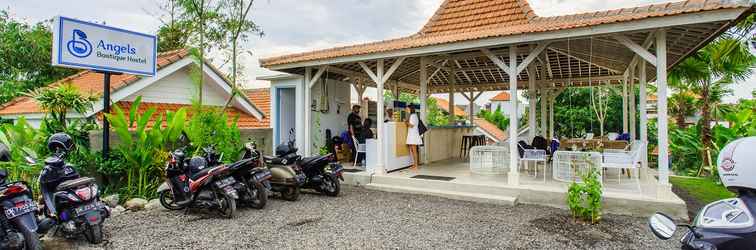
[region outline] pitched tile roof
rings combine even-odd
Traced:
[[[271,114],[270,111],[271,107],[271,103],[270,88],[260,88],[258,89],[250,89],[245,91],[247,96],[258,109],[263,112],[264,116],[261,122],[260,126],[270,127],[270,118]]]
[[[228,123],[231,124],[234,118],[238,117],[237,126],[242,129],[255,129],[270,128],[269,121],[260,121],[255,117],[239,110],[234,107],[230,107],[225,111],[228,116]],[[158,114],[162,114],[164,121],[166,111],[176,111],[182,108],[187,108],[187,118],[192,117],[191,105],[179,104],[157,103],[148,103],[144,102],[139,105],[137,112],[142,113],[151,108],[155,108],[156,112],[148,124],[149,127],[153,126],[154,121],[158,118]],[[119,102],[117,105],[128,115],[132,104],[132,102]]]
[[[492,137],[494,137],[497,142],[505,141],[508,137],[506,132],[500,129],[494,124],[489,122],[484,119],[476,118],[474,122],[478,127],[479,128]]]
[[[78,88],[81,93],[85,95],[91,95],[100,96],[103,92],[103,75],[89,70],[85,70],[78,73],[60,80],[47,86],[50,87],[55,87],[65,83],[70,83]],[[42,113],[43,111],[32,97],[22,96],[14,99],[0,107],[0,115],[12,115],[36,113]],[[157,66],[159,70],[185,57],[190,53],[185,49],[180,49],[172,51],[160,53],[157,59]],[[139,76],[125,74],[120,75],[112,75],[110,88],[111,92],[117,90],[141,79]]]
[[[509,92],[503,91],[498,94],[490,99],[489,101],[509,101],[511,98],[511,94],[510,96]]]
[[[439,107],[440,108],[448,113],[449,112],[448,107],[449,107],[449,103],[446,99],[435,97],[430,97],[434,99],[435,99],[437,104]],[[465,111],[455,105],[454,110],[455,115],[460,116],[465,116],[467,115]]]
[[[551,17],[538,17],[529,6],[526,0],[445,0],[434,16],[429,21],[418,33],[404,37],[376,42],[280,56],[267,58],[260,60],[262,66],[267,67],[285,64],[392,51],[465,41],[487,38],[562,30],[637,20],[656,17],[669,16],[721,9],[752,8],[752,3],[744,0],[692,0],[670,3],[663,3],[638,7]]]

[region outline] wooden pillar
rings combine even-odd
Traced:
[[[635,78],[636,76],[635,67],[630,68],[630,81],[628,85],[629,87],[629,132],[631,136],[631,142],[637,140],[637,135],[636,131],[637,127],[636,118],[636,108],[635,83]]]
[[[509,146],[510,158],[508,180],[509,185],[519,185],[519,174],[518,170],[519,156],[517,148],[518,127],[518,105],[517,96],[518,98],[517,89],[517,75],[518,71],[517,60],[517,45],[510,45],[509,48],[509,89],[511,98],[510,101],[510,107],[509,142]]]
[[[640,139],[644,146],[642,150],[642,166],[645,170],[648,166],[648,128],[647,105],[647,90],[646,67],[647,63],[643,60],[639,60],[639,73],[640,77],[639,82],[640,94],[639,92],[640,123]]]
[[[547,125],[547,115],[548,113],[547,108],[548,90],[544,88],[543,88],[539,91],[540,93],[540,135],[545,138],[550,139],[548,138]]]
[[[529,109],[528,121],[529,131],[529,139],[531,142],[536,135],[537,130],[536,113],[536,104],[535,73],[535,66],[530,66],[526,69],[528,69],[528,73],[529,79],[528,83]]]
[[[377,94],[377,127],[376,135],[378,139],[376,144],[377,148],[376,153],[378,155],[377,160],[375,167],[375,173],[380,175],[385,174],[384,165],[384,150],[385,136],[384,125],[383,121],[385,120],[384,115],[384,99],[383,101],[384,85],[385,81],[384,76],[384,59],[378,59],[377,64],[376,74]]]
[[[628,123],[628,88],[627,84],[628,82],[628,76],[625,76],[623,80],[622,91],[622,124],[623,128],[622,133],[627,133],[629,128]]]
[[[658,30],[656,38],[656,49],[657,91],[658,101],[657,99],[658,127],[658,160],[659,182],[660,185],[666,188],[669,184],[668,132],[667,96],[667,55],[666,32],[665,30]]]
[[[456,67],[450,67],[449,72],[448,82],[449,86],[449,98],[448,102],[449,118],[448,122],[451,125],[455,124],[456,120],[456,117],[454,112],[455,104],[455,100],[454,95],[455,97],[456,83],[457,82],[456,75]]]

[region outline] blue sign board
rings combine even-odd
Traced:
[[[150,76],[155,76],[156,70],[157,40],[156,36],[74,19],[59,16],[54,19],[53,38],[52,65],[57,66],[86,69],[108,72]]]

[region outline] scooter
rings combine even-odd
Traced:
[[[261,166],[259,159],[259,153],[256,149],[256,145],[252,142],[249,142],[244,145],[244,152],[241,159],[234,163],[228,164],[229,171],[236,181],[234,187],[239,195],[239,201],[243,204],[256,209],[262,209],[266,205],[268,198],[268,191],[271,187],[269,180],[272,178],[271,171]],[[213,146],[208,146],[203,149],[206,160],[207,159],[209,166],[217,166],[222,164],[223,153],[218,154]]]
[[[292,138],[293,134],[293,128],[289,135],[289,143],[280,145],[276,147],[276,156],[262,156],[266,167],[270,170],[272,177],[270,183],[272,192],[280,193],[284,200],[295,201],[299,199],[300,191],[300,187],[305,183],[306,175],[300,171],[296,171],[298,167],[293,165],[300,157],[294,153],[285,155],[282,157],[276,157],[279,155],[285,154],[288,152],[296,152],[297,150]]]
[[[33,200],[32,191],[25,182],[18,182],[6,183],[7,171],[0,168],[0,206],[3,210],[4,214],[0,216],[0,249],[42,249],[37,232],[38,228],[35,214],[38,210],[36,203]],[[0,161],[10,161],[8,148],[4,144],[0,144]]]
[[[658,212],[649,218],[649,226],[654,235],[663,240],[668,240],[673,236],[679,226],[688,229],[680,241],[683,249],[703,250],[756,249],[756,222],[753,215],[756,214],[756,163],[756,155],[753,151],[756,147],[756,137],[749,137],[734,141],[724,147],[721,152],[718,159],[718,172],[723,184],[731,190],[737,193],[737,198],[726,199],[713,202],[705,206],[698,214],[691,225],[687,224],[678,224],[669,216]]]
[[[101,202],[98,186],[93,178],[81,177],[71,165],[64,162],[64,153],[58,152],[45,160],[45,165],[39,177],[43,197],[51,197],[51,200],[45,199],[45,206],[43,206],[43,213],[46,217],[40,220],[38,233],[45,234],[55,225],[59,226],[56,231],[61,231],[69,238],[82,233],[89,243],[98,244],[103,241],[103,233],[102,229],[104,220],[110,216],[110,209]],[[53,203],[57,211],[53,212],[47,204],[47,202]],[[60,183],[56,185],[51,183]]]
[[[304,182],[301,187],[315,190],[330,196],[337,196],[340,191],[340,184],[339,180],[343,180],[343,168],[340,164],[336,163],[333,154],[329,154],[322,156],[317,156],[301,158],[297,153],[298,149],[294,146],[293,131],[291,129],[288,143],[277,146],[276,151],[276,157],[270,157],[265,161],[276,162],[280,162],[283,164],[293,164],[292,168],[299,174],[304,174],[305,178]]]
[[[214,167],[210,167],[204,157],[196,156],[190,159],[186,159],[184,152],[185,148],[181,148],[172,152],[166,167],[166,175],[167,179],[158,189],[160,204],[167,209],[172,210],[179,210],[191,208],[213,209],[219,212],[223,216],[227,218],[233,218],[236,212],[236,201],[239,197],[234,187],[237,183],[233,176],[231,176],[231,170],[228,165],[221,165]]]

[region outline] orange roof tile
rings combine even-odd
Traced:
[[[510,96],[509,92],[503,91],[498,94],[490,99],[490,101],[509,101],[511,98],[511,94]]]
[[[271,114],[270,111],[271,107],[271,103],[270,88],[260,88],[258,89],[254,89],[246,90],[246,95],[258,109],[262,112],[264,116],[261,122],[263,126],[270,127],[270,118]]]
[[[449,103],[446,99],[435,97],[430,97],[434,99],[435,99],[437,104],[439,107],[440,108],[448,113],[449,111],[448,109]],[[465,116],[467,115],[465,111],[455,105],[454,110],[455,115],[460,116]]]
[[[260,121],[255,117],[239,110],[233,107],[229,107],[226,111],[229,120],[228,121],[229,124],[238,116],[237,126],[241,129],[253,129],[270,128],[268,121]],[[182,108],[187,108],[187,117],[190,118],[192,114],[191,109],[191,105],[179,104],[157,103],[148,103],[144,102],[139,105],[137,112],[139,113],[143,113],[151,108],[155,108],[156,112],[147,126],[151,127],[158,116],[158,114],[162,114],[165,121],[165,111],[176,111]],[[119,102],[117,105],[128,115],[132,104],[132,102]]]
[[[74,75],[67,77],[49,85],[48,87],[55,87],[65,83],[70,83],[76,87],[82,94],[100,96],[103,92],[103,75],[89,70],[84,70]],[[0,107],[0,115],[11,115],[35,113],[41,113],[43,112],[34,99],[26,96],[22,96],[14,99]],[[190,53],[185,49],[180,49],[172,51],[160,53],[157,59],[157,68],[159,69],[167,66],[185,57]],[[126,74],[121,75],[112,75],[110,88],[111,92],[126,86],[141,78],[138,76]]]
[[[748,1],[716,0],[690,0],[672,3],[664,3],[639,7],[552,17],[540,17],[536,15],[525,0],[445,0],[435,14],[423,28],[420,32],[410,36],[375,42],[280,56],[261,59],[260,62],[263,67],[349,56],[361,55],[443,44],[487,38],[579,28],[611,23],[624,22],[656,17],[669,16],[721,9],[752,8],[752,4]]]
[[[482,119],[476,118],[474,122],[478,127],[499,141],[503,141],[507,139],[507,137],[508,137],[506,132],[498,128],[496,125],[489,122],[484,119]]]

